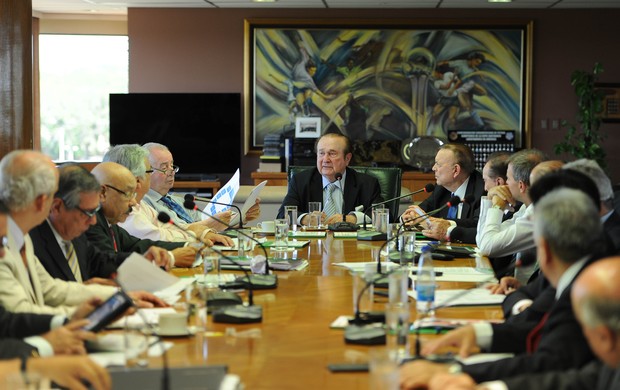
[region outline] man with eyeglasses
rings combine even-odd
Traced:
[[[376,178],[369,175],[360,173],[347,167],[352,159],[350,138],[340,134],[331,133],[322,135],[316,143],[317,163],[316,169],[309,169],[294,175],[289,182],[288,191],[278,213],[278,218],[284,218],[284,207],[290,205],[298,207],[299,221],[302,225],[308,225],[308,203],[312,201],[322,202],[324,215],[323,221],[327,224],[343,221],[343,214],[345,214],[346,221],[352,223],[362,223],[364,216],[362,212],[356,211],[356,207],[362,206],[362,210],[368,209],[372,204],[383,201],[379,184]],[[336,179],[337,174],[341,174],[341,180]]]
[[[187,210],[183,205],[183,202],[168,194],[174,185],[175,178],[175,174],[179,171],[179,167],[174,164],[173,156],[168,148],[164,145],[152,142],[142,145],[149,153],[149,160],[153,173],[150,179],[150,189],[143,198],[145,202],[159,212],[163,211],[170,215],[172,221],[178,224],[189,224],[203,220],[203,214],[198,211]],[[228,210],[205,220],[208,226],[219,231],[224,230],[228,227],[232,217],[232,212]],[[257,199],[256,203],[249,209],[244,217],[244,222],[253,220],[259,217],[260,211],[259,200]]]
[[[0,304],[10,311],[70,315],[78,312],[78,305],[92,298],[106,299],[119,290],[114,287],[95,284],[85,285],[80,283],[68,282],[51,277],[36,257],[31,239],[28,232],[48,218],[58,185],[59,172],[53,162],[41,152],[18,150],[7,154],[0,162],[0,201],[4,201],[10,211],[8,222],[8,246],[4,257],[0,262],[0,283],[3,287],[0,291]],[[129,292],[135,300],[143,301],[146,306],[165,306],[164,302],[150,293],[142,292]]]

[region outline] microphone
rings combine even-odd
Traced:
[[[248,280],[246,283],[243,279],[240,282],[251,284],[256,288],[263,289],[277,288],[277,276],[270,274],[269,259],[266,249],[260,242],[250,235],[245,234],[238,229],[231,226],[211,215],[199,209],[193,201],[185,200],[184,205],[187,208],[191,210],[195,210],[210,217],[219,222],[235,230],[239,234],[250,239],[259,245],[265,255],[265,275],[253,275],[252,281]]]
[[[366,217],[366,213],[374,206],[389,203],[399,199],[415,195],[422,192],[429,193],[433,192],[435,188],[435,184],[431,183],[428,183],[421,189],[378,203],[374,204],[367,208],[363,212],[364,216],[363,227],[364,233],[360,232],[358,234],[357,239],[363,241],[379,241],[386,240],[388,236],[384,233],[378,232],[368,232],[367,225]]]
[[[243,216],[240,209],[237,205],[225,203],[217,202],[207,198],[195,196],[191,194],[185,194],[184,199],[185,201],[189,201],[194,202],[197,200],[208,202],[219,205],[222,205],[235,208],[240,216],[239,221],[239,228],[243,228]],[[218,220],[215,217],[209,216],[214,219],[218,222],[222,223],[230,228],[230,225]]]
[[[253,298],[254,286],[246,269],[234,259],[218,250],[209,248],[228,260],[240,269],[245,275],[248,281],[247,285],[248,289],[248,305],[238,305],[222,306],[213,310],[212,314],[213,322],[220,323],[232,323],[236,324],[249,323],[255,323],[262,322],[262,307],[254,304]],[[178,225],[171,220],[169,215],[164,212],[160,212],[157,219],[164,223],[169,223],[179,229],[186,231],[187,230]],[[199,238],[198,241],[202,242]]]
[[[343,221],[331,224],[328,226],[328,230],[341,232],[342,230],[347,232],[352,231],[357,231],[359,228],[357,224],[351,223],[346,221],[346,216],[344,212],[344,205],[343,203],[342,217]],[[335,175],[336,180],[341,181],[343,175],[338,171]]]

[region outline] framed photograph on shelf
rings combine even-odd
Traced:
[[[301,116],[295,118],[295,138],[319,138],[321,134],[321,117],[305,117]]]
[[[532,22],[528,20],[501,21],[469,20],[328,20],[247,19],[245,23],[245,152],[260,151],[265,134],[276,132],[295,134],[298,129],[298,118],[319,118],[321,132],[342,132],[355,141],[408,140],[423,136],[433,136],[446,141],[449,130],[514,131],[516,148],[530,146]]]

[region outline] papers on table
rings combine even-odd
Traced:
[[[309,262],[304,259],[292,259],[277,258],[268,260],[270,268],[275,270],[292,271],[302,270],[308,266]],[[243,269],[249,270],[251,259],[249,258],[240,258],[236,256],[231,256],[232,259],[236,261],[239,265],[234,264],[230,258],[222,258],[220,261],[220,265],[222,269],[238,270],[240,264]]]
[[[310,241],[308,240],[288,240],[287,248],[301,248],[306,246],[309,245]],[[261,243],[261,245],[267,248],[273,247],[275,243],[275,241],[265,241]]]
[[[142,290],[150,292],[165,300],[173,299],[190,284],[194,282],[194,278],[179,278],[166,272],[141,255],[133,252],[121,265],[118,269],[118,280],[120,284],[124,289],[129,291]]]
[[[302,238],[321,238],[326,237],[327,233],[326,231],[311,231],[299,230],[294,232],[290,231],[289,231],[288,235],[289,237]]]
[[[482,283],[485,282],[492,282],[496,281],[492,273],[490,273],[485,270],[480,270],[470,267],[435,267],[435,272],[441,272],[443,276],[436,276],[435,280],[437,281],[476,282]],[[416,275],[411,275],[412,279],[416,280]]]
[[[374,272],[376,272],[377,262],[341,262],[339,263],[332,263],[332,265],[346,268],[353,272],[364,272],[367,265],[374,266]],[[390,270],[394,268],[399,267],[399,265],[394,263],[388,262],[381,262],[382,271]]]
[[[139,309],[139,313],[135,313],[131,315],[120,318],[108,326],[108,328],[129,328],[134,329],[146,327],[145,321],[146,319],[147,324],[154,325],[158,325],[159,316],[164,313],[175,313],[175,308],[167,307],[165,308],[147,308]]]
[[[485,288],[478,288],[474,289],[456,289],[446,290],[436,289],[435,294],[435,307],[467,306],[494,305],[500,305],[505,298],[505,295],[497,294],[491,294],[489,290]],[[414,298],[416,297],[416,291],[409,291],[408,294]]]
[[[222,251],[237,251],[239,247],[239,240],[236,236],[230,239],[234,242],[233,246],[226,246],[218,244],[212,246],[212,249]],[[247,240],[249,241],[245,241],[245,250],[253,250],[255,245],[255,241],[251,240]],[[261,239],[256,240],[260,242],[261,242]]]

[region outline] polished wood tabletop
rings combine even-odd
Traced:
[[[352,296],[352,277],[347,269],[331,264],[337,262],[357,262],[374,260],[383,242],[371,242],[334,238],[329,234],[326,238],[310,240],[310,244],[294,253],[298,258],[308,259],[310,266],[300,271],[278,272],[278,289],[255,291],[254,303],[263,306],[263,322],[256,324],[237,325],[212,323],[210,317],[207,331],[188,338],[166,338],[175,344],[168,353],[170,366],[227,364],[230,373],[237,374],[248,389],[306,389],[310,388],[331,389],[368,389],[368,373],[332,373],[326,368],[329,363],[367,363],[370,347],[345,344],[343,329],[330,329],[330,325],[339,315],[353,315]],[[502,313],[497,307],[442,308],[435,314],[439,317],[462,318],[501,319]],[[475,260],[470,258],[450,261],[436,261],[435,266],[475,266]],[[469,288],[472,283],[441,283],[440,288]],[[177,269],[173,272],[179,276],[187,276],[201,269]],[[381,309],[388,298],[376,296],[373,309]],[[151,359],[154,367],[160,364],[157,359]],[[415,318],[415,305],[412,304],[412,318]]]

